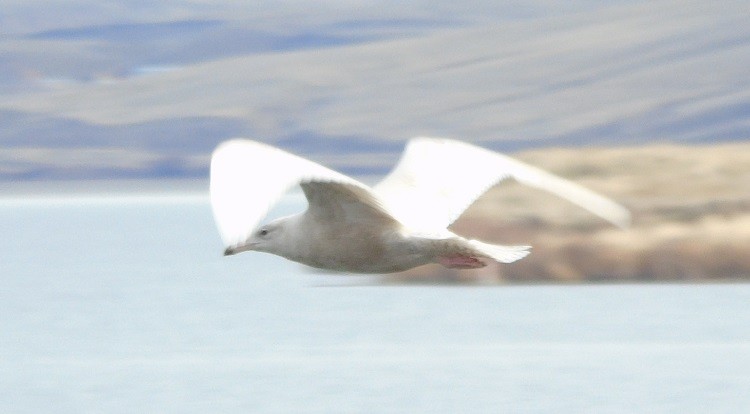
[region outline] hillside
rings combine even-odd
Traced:
[[[42,15],[65,16],[26,25],[0,15],[6,33],[0,40],[0,180],[177,177],[204,177],[209,153],[218,141],[237,136],[251,137],[295,151],[348,173],[382,172],[397,156],[408,137],[423,135],[452,137],[506,151],[554,146],[637,145],[659,140],[685,144],[726,142],[750,136],[747,120],[750,97],[747,69],[750,65],[750,28],[746,1],[736,0],[714,3],[671,0],[592,2],[488,2],[482,3],[430,2],[430,7],[400,4],[362,8],[340,0],[332,10],[309,11],[301,4],[269,4],[262,10],[219,0],[209,8],[161,4],[148,7],[106,6],[87,0],[52,4],[37,1],[15,2],[11,10],[33,10],[8,14],[18,19],[51,9]]]
[[[633,226],[626,230],[616,229],[581,209],[548,194],[513,183],[501,183],[484,196],[452,226],[457,233],[500,243],[533,245],[532,255],[511,265],[494,266],[476,271],[455,272],[436,266],[426,266],[410,272],[387,277],[385,281],[396,283],[423,282],[512,282],[649,281],[750,280],[750,190],[750,143],[707,146],[650,145],[639,147],[576,150],[566,149],[535,150],[516,154],[518,158],[578,182],[620,201],[633,211]]]

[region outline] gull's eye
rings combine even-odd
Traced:
[[[260,230],[258,234],[263,237],[264,236],[268,235],[269,231],[268,229],[264,228]]]

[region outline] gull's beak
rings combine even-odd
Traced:
[[[232,246],[227,247],[224,252],[224,256],[228,256],[237,254],[246,251],[253,250],[255,243],[246,243],[248,244],[243,244]]]

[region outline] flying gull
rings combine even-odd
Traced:
[[[429,263],[438,263],[449,268],[468,269],[483,267],[490,261],[509,263],[526,257],[531,246],[505,246],[464,238],[447,229],[477,198],[503,179],[513,178],[524,184],[545,190],[564,198],[621,227],[629,226],[630,213],[618,204],[577,184],[501,154],[462,142],[445,139],[416,138],[410,140],[398,164],[380,183],[372,187],[311,161],[262,143],[243,139],[234,139],[220,144],[211,156],[210,195],[215,220],[228,255],[249,251],[268,252],[315,268],[358,273],[385,273],[401,271]],[[300,185],[309,204],[306,211],[259,225],[272,206],[290,189]]]

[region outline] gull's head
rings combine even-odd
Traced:
[[[231,255],[250,250],[271,253],[276,253],[282,250],[284,245],[284,236],[287,225],[287,219],[278,219],[256,229],[244,242],[235,246],[231,246],[226,248],[224,255]]]

